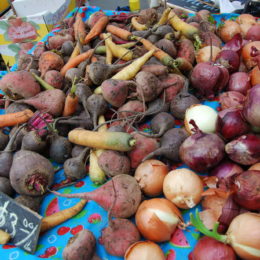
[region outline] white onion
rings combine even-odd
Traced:
[[[206,105],[197,104],[190,106],[186,111],[184,120],[185,128],[191,135],[193,133],[191,129],[195,128],[194,127],[191,123],[190,125],[190,120],[194,120],[196,124],[201,131],[205,133],[215,133],[216,131],[218,114],[214,109]]]

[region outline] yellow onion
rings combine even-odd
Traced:
[[[131,245],[127,250],[124,257],[125,260],[150,260],[154,259],[159,260],[165,260],[165,258],[164,254],[162,250],[156,243],[149,241],[140,241]]]
[[[163,187],[163,192],[166,198],[173,202],[176,206],[182,209],[188,209],[193,207],[199,203],[201,199],[203,190],[203,183],[199,176],[194,172],[185,168],[174,170],[168,173],[164,180]]]
[[[215,61],[217,56],[220,53],[221,49],[215,46],[206,46],[202,48],[197,52],[196,59],[197,63],[203,62],[214,61]]]
[[[153,197],[153,196],[157,196],[161,194],[163,190],[163,181],[168,172],[169,171],[167,166],[162,162],[158,160],[150,159],[152,160],[147,160],[140,164],[137,168],[134,176],[137,181],[139,184],[141,189],[144,193],[145,195]]]
[[[256,163],[251,166],[250,167],[248,170],[256,170],[260,171],[260,163]]]
[[[182,217],[180,212],[176,206],[168,200],[163,198],[154,198],[152,199],[143,201],[140,205],[136,213],[135,218],[136,224],[138,229],[143,236],[147,239],[152,241],[157,242],[169,241],[173,232],[176,228],[178,224],[182,221]]]

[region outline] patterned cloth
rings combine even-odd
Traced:
[[[2,259],[7,260],[27,260],[43,258],[49,258],[55,260],[62,260],[62,252],[68,241],[71,237],[84,228],[91,230],[94,234],[97,240],[96,253],[103,260],[121,260],[124,258],[118,257],[114,257],[108,254],[98,240],[101,234],[101,230],[108,225],[107,212],[94,202],[90,200],[85,207],[78,215],[62,224],[48,231],[40,236],[37,249],[34,255],[30,255],[24,251],[9,244],[0,247],[0,254]],[[167,260],[184,260],[188,259],[188,255],[193,249],[200,235],[193,227],[188,227],[185,231],[177,229],[169,242],[159,244],[167,257]],[[47,216],[76,204],[80,200],[76,199],[68,199],[55,196],[52,194],[47,194],[42,203],[40,213],[43,216]],[[65,194],[91,191],[97,188],[90,180],[88,176],[73,185],[58,191]],[[80,9],[85,21],[93,13],[101,9],[98,7],[85,7]],[[213,15],[217,23],[235,16],[232,14],[223,14],[219,15]],[[61,183],[65,178],[63,170],[61,170],[55,174],[55,184]],[[189,221],[189,214],[195,211],[195,208],[190,210],[182,210],[183,217],[186,223]],[[217,109],[219,105],[217,101],[205,102],[203,103]],[[55,33],[60,28],[55,28],[52,32],[44,37],[38,44],[42,44],[47,38]],[[119,12],[107,10],[102,10],[108,15],[112,15]],[[149,123],[142,125],[142,130],[149,131]],[[179,167],[187,167],[184,165],[172,165],[173,169]],[[180,121],[176,120],[177,127],[180,127]],[[11,70],[13,71],[17,69],[16,64]],[[5,74],[7,72],[1,72],[0,77]],[[53,162],[55,167],[59,166]],[[200,204],[196,208],[200,209]],[[74,15],[71,12],[69,16]]]

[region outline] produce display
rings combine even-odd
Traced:
[[[260,20],[250,14],[218,16],[202,10],[192,16],[181,9],[162,7],[141,10],[138,14],[97,10],[88,6],[77,9],[62,21],[61,25],[36,46],[29,54],[22,55],[14,68],[0,80],[0,88],[3,92],[1,107],[4,113],[0,114],[0,191],[13,198],[16,203],[39,214],[40,219],[38,248],[31,255],[28,244],[22,246],[27,252],[12,245],[12,237],[23,231],[7,232],[8,203],[0,202],[0,253],[8,259],[28,259],[43,258],[72,260],[125,259],[209,260],[224,259],[260,260],[260,135]],[[18,221],[29,227],[33,223],[26,223],[18,214]]]

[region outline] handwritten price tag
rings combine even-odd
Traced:
[[[21,248],[30,253],[34,253],[36,249],[40,231],[41,221],[42,217],[36,213],[25,207],[19,204],[11,198],[0,191],[0,229],[1,229],[10,234],[12,238],[11,243]]]

